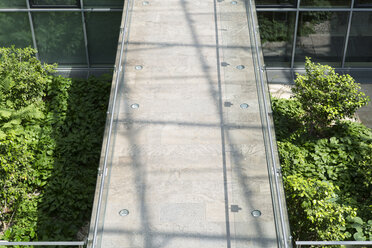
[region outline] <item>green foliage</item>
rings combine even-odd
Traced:
[[[329,182],[310,178],[306,179],[303,176],[291,175],[286,178],[286,194],[288,194],[287,201],[288,204],[292,210],[289,216],[292,226],[292,231],[295,237],[301,240],[345,240],[352,236],[346,229],[347,223],[346,218],[356,216],[356,211],[351,207],[342,204],[342,200],[339,199],[339,191],[338,187]]]
[[[35,50],[29,49],[1,48],[2,54],[0,61],[0,85],[4,85],[0,90],[1,98],[0,105],[0,239],[15,241],[42,240],[76,240],[76,233],[88,222],[94,194],[97,167],[99,159],[111,79],[107,78],[83,80],[73,80],[51,75],[52,65],[42,65],[33,57]],[[29,87],[28,83],[34,87]]]
[[[49,88],[48,96],[55,100],[49,103],[49,117],[53,124],[53,132],[57,145],[54,151],[55,160],[53,173],[46,186],[43,200],[39,205],[40,219],[38,225],[38,235],[45,240],[60,240],[67,237],[73,238],[82,226],[89,220],[95,187],[98,161],[99,161],[105,121],[107,105],[110,87],[110,78],[99,80],[92,78],[87,82],[80,80],[71,80],[58,77]]]
[[[305,112],[303,119],[305,123],[311,132],[319,132],[331,124],[346,118],[351,118],[357,109],[367,104],[369,99],[365,94],[359,91],[360,87],[350,75],[340,75],[336,73],[332,67],[325,65],[315,64],[311,62],[310,58],[306,58],[305,68],[307,73],[303,75],[296,74],[295,86],[291,89],[295,96],[301,104],[302,108]]]
[[[38,104],[42,102],[42,97],[44,96],[46,87],[50,80],[49,73],[53,71],[53,66],[51,65],[41,64],[41,62],[35,58],[36,51],[31,48],[20,49],[13,47],[10,48],[0,48],[0,105],[4,108],[19,109],[27,106],[31,104]]]
[[[277,131],[278,147],[281,162],[292,232],[295,240],[372,240],[371,222],[372,200],[372,130],[361,124],[349,121],[341,121],[322,130],[322,137],[313,136],[308,133],[302,124],[304,112],[302,105],[296,98],[290,100],[273,98],[272,102],[275,126]]]
[[[287,139],[291,140],[293,139],[304,131],[303,125],[301,117],[305,113],[302,109],[301,103],[295,99],[289,101],[285,99],[276,98],[272,98],[271,101],[272,107],[275,111],[275,115],[273,116],[276,129],[276,135],[279,140],[287,138]],[[291,137],[286,136],[290,133]]]

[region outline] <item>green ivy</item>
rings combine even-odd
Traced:
[[[30,48],[19,49],[13,48],[0,48],[0,195],[0,239],[12,241],[47,240],[76,240],[78,232],[89,222],[95,187],[97,167],[99,162],[100,153],[111,81],[111,77],[91,78],[87,80],[70,79],[53,75],[53,65],[42,65],[34,56],[36,51]]]

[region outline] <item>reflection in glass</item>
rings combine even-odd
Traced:
[[[256,5],[257,6],[295,6],[296,2],[296,0],[257,0],[255,1]]]
[[[32,46],[32,38],[29,21],[27,13],[0,13],[0,47],[6,47],[14,45],[21,48],[23,47]]]
[[[26,3],[26,1],[24,0],[0,0],[0,8],[27,8]]]
[[[372,0],[355,0],[355,7],[372,7]]]
[[[40,13],[33,13],[35,30],[36,40],[37,41],[40,58],[43,62],[65,64],[86,64],[86,58],[81,17],[81,13],[77,12],[42,12]]]
[[[351,0],[301,0],[300,5],[301,3],[301,7],[350,7],[351,5]]]
[[[260,30],[260,34],[261,40],[265,63],[268,66],[282,66],[286,67],[290,65],[292,50],[294,28],[295,16],[295,12],[257,12],[258,19]]]
[[[312,57],[314,62],[323,62],[336,67],[340,67],[342,62],[344,43],[347,28],[348,18],[348,12],[321,12],[301,12],[299,18],[297,38],[296,42],[295,61],[295,66],[304,66],[305,56]]]
[[[124,1],[122,0],[104,0],[106,1],[98,0],[85,0],[83,1],[84,7],[109,7],[122,8],[123,6]]]
[[[45,7],[79,7],[79,0],[32,0],[30,1],[31,7],[40,7],[38,6]]]
[[[350,34],[348,45],[345,65],[355,67],[372,67],[372,12],[354,12],[351,25]]]
[[[94,12],[92,13],[86,13],[86,23],[88,39],[88,45],[90,57],[90,64],[107,64],[114,65],[120,27],[121,19],[121,12],[99,13]]]

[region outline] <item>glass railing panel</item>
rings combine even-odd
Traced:
[[[117,130],[117,123],[115,123],[115,119],[117,118],[119,105],[117,104],[118,100],[118,93],[120,86],[120,84],[123,80],[122,68],[124,63],[125,57],[124,51],[127,44],[127,39],[128,25],[129,19],[123,18],[120,29],[115,66],[113,77],[108,109],[101,154],[100,163],[98,170],[96,189],[88,239],[88,247],[99,247],[102,239],[102,234],[105,217],[106,205],[108,191],[110,170],[113,160],[113,146],[115,137]],[[124,11],[125,15],[128,15],[129,9],[129,4],[125,4]]]

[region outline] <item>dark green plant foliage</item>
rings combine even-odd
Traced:
[[[0,60],[0,84],[4,84],[4,79],[12,78],[15,90],[11,91],[0,89],[2,95],[8,98],[0,102],[0,225],[0,239],[16,241],[39,240],[76,240],[77,232],[89,221],[100,153],[111,79],[107,78],[83,80],[75,80],[49,75],[53,68],[49,66],[43,66],[27,52],[35,53],[32,49],[19,49],[12,48],[0,50],[4,51]],[[34,84],[34,88],[22,86],[24,78],[16,73],[28,57],[30,55],[28,65],[21,68],[31,75],[27,80]],[[12,60],[12,54],[26,54],[25,58]],[[14,65],[10,66],[10,62],[6,64],[7,70],[1,70],[4,66],[2,62],[11,60]]]
[[[322,137],[310,135],[303,122],[304,111],[300,102],[296,99],[289,100],[272,98],[272,103],[281,164],[283,168],[283,175],[292,234],[296,240],[372,240],[372,218],[371,214],[372,208],[372,130],[361,124],[349,121],[341,121],[334,125],[324,128]]]

